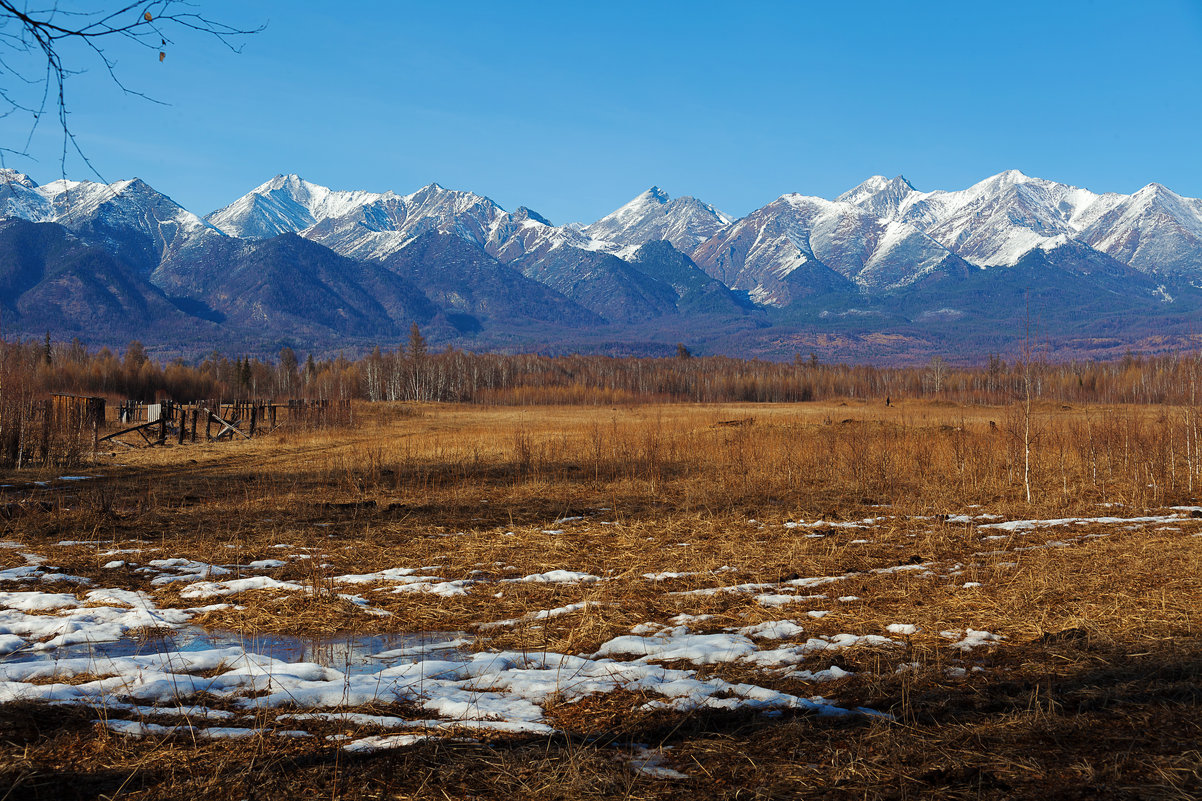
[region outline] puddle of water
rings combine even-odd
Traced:
[[[472,637],[462,632],[431,632],[415,634],[366,634],[346,633],[318,637],[276,634],[245,634],[225,631],[208,631],[198,628],[185,627],[168,632],[164,637],[138,638],[126,637],[115,641],[77,644],[40,652],[18,652],[2,658],[8,662],[45,661],[85,657],[121,657],[176,652],[191,652],[220,648],[239,647],[246,651],[291,663],[303,662],[314,663],[350,674],[369,674],[394,665],[415,663],[427,659],[459,660],[464,658]]]

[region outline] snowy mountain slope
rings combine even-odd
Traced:
[[[1081,241],[1145,273],[1174,276],[1196,279],[1202,278],[1202,200],[1183,197],[1154,182],[1130,196],[1109,196],[1087,218],[1091,224],[1077,236]]]
[[[209,217],[209,221],[245,237],[291,229],[350,258],[385,260],[427,231],[454,235],[480,246],[491,256],[561,290],[574,279],[556,276],[557,265],[571,274],[587,263],[602,269],[617,269],[612,261],[581,257],[577,251],[607,254],[628,262],[640,244],[665,239],[691,254],[703,269],[764,305],[787,305],[794,293],[844,291],[849,288],[823,271],[824,267],[861,292],[891,291],[945,270],[960,273],[966,268],[949,254],[977,266],[1012,266],[1033,249],[1052,247],[1066,238],[1079,240],[1140,269],[1179,276],[1198,268],[1195,254],[1202,250],[1202,214],[1195,201],[1148,188],[1135,196],[1103,195],[1009,170],[957,191],[918,192],[902,176],[889,180],[876,175],[834,202],[791,194],[792,202],[771,204],[758,211],[746,253],[722,252],[724,242],[748,240],[747,231],[713,208],[690,197],[673,199],[654,186],[616,211],[587,226],[555,226],[525,207],[510,213],[486,197],[433,184],[409,194],[334,191],[291,176],[279,176]],[[787,277],[809,262],[816,262],[791,278]]]
[[[1012,265],[1028,251],[1057,236],[1077,234],[1080,228],[1076,221],[1099,197],[1090,191],[1027,176],[1016,170],[1010,170],[986,179],[964,190],[919,192],[902,179],[887,181],[880,176],[873,177],[839,198],[887,218],[909,223],[971,263],[983,266]]]
[[[748,215],[701,245],[691,254],[698,266],[733,289],[744,290],[757,305],[786,306],[798,298],[818,292],[858,290],[867,291],[890,290],[910,285],[941,270],[964,271],[964,264],[943,247],[910,224],[884,219],[850,204],[790,193]]]
[[[854,188],[837,197],[836,201],[852,204],[879,217],[890,219],[897,219],[899,210],[906,199],[918,191],[901,175],[889,180],[882,176],[876,174]]]
[[[208,221],[229,234],[245,238],[265,238],[292,231],[328,247],[345,257],[378,260],[388,258],[428,231],[457,236],[485,248],[494,257],[507,264],[532,251],[544,252],[561,247],[619,252],[620,245],[595,241],[576,228],[555,226],[525,207],[509,213],[486,196],[431,184],[407,195],[332,190],[291,175],[275,177],[228,206],[208,214]]]
[[[489,224],[503,211],[487,198],[471,193],[445,189],[436,183],[404,196],[391,192],[382,193],[333,190],[291,174],[277,176],[225,207],[206,215],[209,222],[232,236],[253,239],[269,238],[282,233],[301,233],[308,238],[322,243],[344,256],[360,258],[384,258],[428,230],[456,234],[481,243]]]
[[[37,185],[28,176],[10,169],[0,169],[0,218],[13,218],[36,222],[53,221],[53,212],[49,200],[37,191]]]
[[[617,257],[635,249],[593,239],[574,226],[557,227],[527,208],[509,212],[485,196],[431,184],[409,195],[335,192],[291,176],[280,176],[208,218],[232,231],[275,230],[271,226],[291,226],[304,238],[323,245],[346,258],[389,263],[431,234],[454,237],[482,250],[481,256],[490,257],[606,319],[641,319],[674,311],[672,291]],[[412,263],[416,252],[435,260],[426,265],[431,275],[430,291],[458,309],[512,306],[512,281],[489,280],[490,289],[462,287],[457,292],[446,284],[445,265],[437,260],[446,256],[473,268],[459,278],[464,283],[487,275],[478,260],[442,242],[435,248],[432,240],[399,260],[410,277],[421,270]]]
[[[0,188],[0,217],[24,219],[33,222],[55,222],[146,272],[152,271],[162,259],[198,238],[221,235],[218,231],[139,179],[125,180],[106,185],[94,182],[58,180],[39,186],[27,177],[5,170]]]
[[[512,213],[506,212],[495,219],[490,229],[488,239],[482,244],[489,253],[504,263],[515,263],[519,261],[526,263],[553,261],[558,250],[570,253],[577,251],[606,254],[625,259],[634,251],[635,247],[590,238],[579,225],[555,226],[539,215],[524,206]]]
[[[584,228],[582,232],[591,238],[635,247],[651,241],[666,240],[682,251],[693,249],[731,223],[733,219],[708,204],[688,196],[673,199],[657,187],[653,186],[617,210]]]
[[[228,235],[248,239],[265,239],[284,233],[298,232],[323,219],[349,214],[358,208],[391,196],[391,193],[375,193],[363,191],[336,191],[304,180],[294,174],[276,176],[227,206],[205,215],[208,222]]]
[[[1045,248],[1068,236],[1143,272],[1202,278],[1202,200],[1185,198],[1160,185],[1152,183],[1130,196],[1110,193],[1104,195],[1010,170],[981,181],[966,190],[919,192],[899,178],[888,181],[876,175],[839,198],[890,219],[909,222],[969,262],[983,266],[1012,265],[1035,248]]]
[[[55,213],[55,221],[86,238],[99,243],[147,271],[153,270],[162,259],[174,252],[190,246],[195,240],[223,236],[196,215],[186,210],[139,179],[106,184],[57,181],[39,188],[54,194],[49,198]]]
[[[348,258],[385,262],[429,233],[454,236],[482,249],[484,253],[608,320],[635,320],[675,311],[673,292],[618,258],[635,249],[591,238],[575,226],[554,227],[545,218],[524,207],[510,213],[486,197],[433,184],[409,195],[382,194],[338,216],[325,217],[299,233],[306,238],[319,243]],[[500,296],[492,299],[493,304],[505,303]]]
[[[324,217],[301,233],[305,237],[322,243],[346,257],[366,259],[382,259],[398,251],[411,241],[428,231],[456,235],[480,245],[485,241],[494,222],[504,211],[488,198],[469,192],[445,189],[437,184],[432,184],[404,197],[389,192],[338,214]]]

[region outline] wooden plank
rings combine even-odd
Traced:
[[[158,420],[140,424],[136,426],[112,433],[98,439],[97,442],[102,442],[124,434],[145,429],[158,424]]]
[[[214,420],[219,424],[224,426],[213,439],[218,439],[229,430],[237,433],[247,439],[251,439],[248,435],[236,427],[233,423],[223,419],[208,409],[204,409],[210,416]]]

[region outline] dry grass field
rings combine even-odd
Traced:
[[[276,434],[249,441],[107,453],[76,477],[25,472],[4,482],[0,573],[0,799],[651,798],[1195,798],[1202,795],[1202,515],[1197,413],[1190,408],[1037,405],[1033,408],[846,401],[802,404],[499,408],[453,405],[359,404],[354,429]]]

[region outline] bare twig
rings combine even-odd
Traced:
[[[17,0],[0,0],[0,119],[14,115],[30,115],[31,123],[25,143],[18,148],[0,147],[0,168],[6,155],[28,156],[32,140],[47,113],[54,113],[63,136],[59,166],[65,178],[67,156],[74,152],[95,175],[101,176],[80,145],[69,121],[68,80],[98,63],[122,93],[155,102],[161,102],[127,86],[118,75],[116,61],[105,48],[120,39],[159,54],[159,62],[165,58],[172,32],[194,32],[210,35],[235,53],[241,51],[240,38],[263,30],[264,26],[242,28],[209,18],[186,0],[141,0],[89,11],[67,11],[56,6],[34,9]],[[67,51],[72,42],[84,49],[76,55]]]

